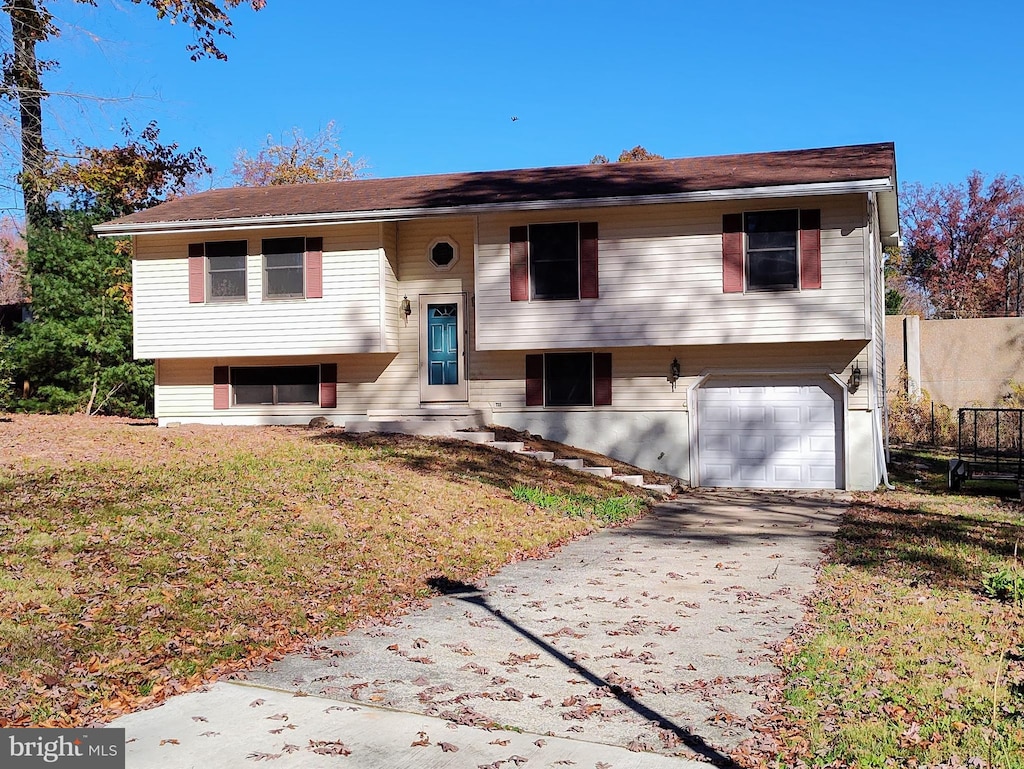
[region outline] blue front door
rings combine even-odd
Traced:
[[[458,312],[456,303],[448,304],[428,304],[427,310],[428,322],[427,334],[428,342],[428,385],[454,385],[459,383],[458,348]]]

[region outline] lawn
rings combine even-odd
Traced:
[[[967,483],[958,495],[946,491],[946,463],[941,453],[895,451],[890,468],[897,490],[856,495],[827,557],[802,631],[781,649],[785,676],[760,726],[764,736],[739,756],[747,765],[838,767],[1024,767],[1024,606],[991,598],[984,589],[986,575],[1020,566],[1015,551],[1024,557],[1024,514],[1014,486]]]
[[[514,560],[542,555],[553,547],[605,525],[639,516],[649,500],[645,492],[548,464],[457,441],[386,436],[346,436],[342,431],[295,428],[157,427],[127,420],[16,416],[0,424],[0,725],[70,726],[104,720],[196,686],[226,672],[273,658],[315,639],[401,610],[430,594],[429,577],[471,581]],[[568,505],[532,503],[538,498],[572,501]]]

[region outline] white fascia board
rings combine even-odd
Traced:
[[[364,211],[241,217],[220,219],[118,224],[112,223],[96,225],[94,229],[99,236],[116,237],[140,234],[225,231],[247,229],[255,227],[281,228],[307,226],[311,224],[343,224],[408,220],[428,217],[470,215],[489,213],[593,208],[689,202],[707,202],[894,191],[893,181],[887,177],[878,179],[714,190],[641,196],[618,196],[588,199],[546,200],[493,203],[460,206],[370,210]]]

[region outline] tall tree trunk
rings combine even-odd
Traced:
[[[45,96],[40,80],[40,65],[36,53],[36,44],[50,35],[51,20],[47,12],[40,13],[36,0],[8,0],[4,7],[11,19],[13,50],[5,85],[14,91],[19,104],[22,159],[22,168],[19,179],[23,192],[26,223],[30,227],[41,223],[46,216],[45,155],[42,130],[42,101]]]

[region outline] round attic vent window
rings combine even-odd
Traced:
[[[458,260],[458,250],[455,242],[446,238],[436,240],[432,243],[429,249],[429,260],[436,269],[442,271],[450,270]]]

